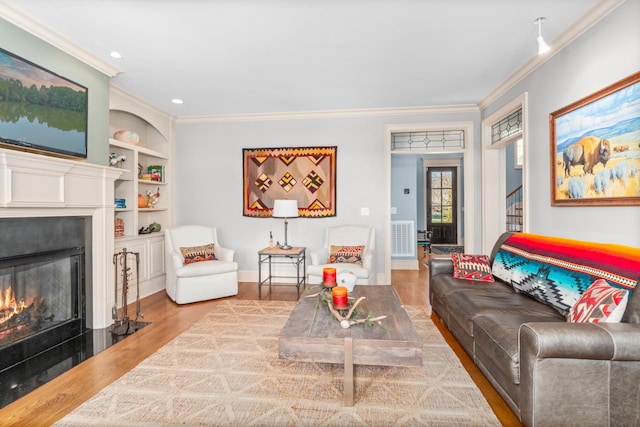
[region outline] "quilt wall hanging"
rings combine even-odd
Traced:
[[[298,203],[299,216],[316,218],[336,216],[336,164],[337,147],[266,148],[243,149],[243,215],[251,217],[271,217],[274,199],[295,199]]]

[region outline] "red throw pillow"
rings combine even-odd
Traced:
[[[488,255],[474,255],[455,253],[451,253],[454,268],[453,277],[456,278],[470,280],[477,280],[490,282],[494,282],[494,281]]]
[[[567,322],[572,323],[590,323],[607,322],[612,323],[620,321],[625,311],[628,301],[628,291],[624,289],[616,288],[610,285],[604,279],[598,279],[582,294],[578,300],[570,310],[567,318]]]

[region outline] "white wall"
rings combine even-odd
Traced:
[[[242,216],[242,148],[262,147],[337,146],[337,217],[316,219],[300,218],[289,220],[288,239],[290,244],[315,249],[321,247],[326,226],[342,224],[367,224],[376,227],[377,262],[379,277],[384,271],[385,217],[387,206],[385,191],[387,187],[385,139],[384,126],[391,124],[473,121],[479,127],[479,113],[443,113],[439,114],[357,117],[272,120],[265,121],[214,123],[178,123],[176,151],[176,225],[194,223],[214,225],[219,228],[219,236],[222,245],[235,248],[240,271],[257,273],[257,251],[267,246],[271,229],[275,239],[282,241],[284,232],[283,220],[268,218],[251,218]],[[360,216],[361,207],[369,208],[370,216]]]
[[[414,232],[417,227],[417,215],[418,209],[417,204],[419,197],[417,186],[418,182],[416,178],[417,174],[418,159],[416,155],[392,155],[391,160],[391,193],[390,197],[391,203],[391,207],[395,208],[396,213],[391,212],[391,221],[414,221]],[[397,256],[391,258],[395,259],[417,259],[415,252],[412,257],[404,256]],[[404,193],[405,189],[409,189],[409,194]]]
[[[580,99],[640,70],[640,26],[637,21],[640,14],[640,1],[627,1],[566,48],[556,54],[501,98],[483,110],[481,115],[485,118],[524,92],[528,92],[529,143],[527,153],[530,199],[529,208],[530,232],[594,241],[625,244],[638,247],[640,243],[640,206],[614,207],[594,207],[590,206],[570,207],[551,207],[550,202],[550,159],[549,114],[554,111]]]
[[[176,186],[176,224],[198,223],[218,226],[221,244],[235,248],[241,272],[257,273],[257,251],[268,244],[269,231],[273,230],[275,239],[283,240],[283,221],[270,218],[261,219],[242,217],[242,148],[266,147],[337,146],[337,217],[319,219],[300,218],[289,221],[289,243],[313,249],[321,246],[325,227],[332,225],[352,223],[374,225],[377,237],[377,261],[379,277],[384,271],[386,188],[386,160],[384,137],[384,125],[464,121],[474,121],[474,142],[476,153],[474,182],[480,183],[480,115],[473,113],[426,113],[410,115],[345,116],[255,121],[184,123],[177,123]],[[640,247],[640,207],[550,207],[550,157],[548,119],[549,113],[637,71],[640,67],[638,48],[640,29],[633,17],[640,16],[640,2],[628,1],[547,62],[481,113],[486,117],[525,91],[529,91],[529,145],[527,155],[529,166],[531,232],[604,242],[614,242]],[[465,214],[474,215],[476,251],[481,245],[480,186],[474,190],[475,205],[465,207]],[[369,207],[370,216],[360,216],[361,207]]]

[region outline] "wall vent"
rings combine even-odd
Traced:
[[[416,256],[416,234],[414,226],[414,221],[391,221],[391,257],[412,257]]]

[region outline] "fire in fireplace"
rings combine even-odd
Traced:
[[[80,283],[82,278],[83,248],[73,248],[49,253],[29,255],[14,259],[0,261],[0,348],[45,330],[79,318],[81,309],[79,305]]]

